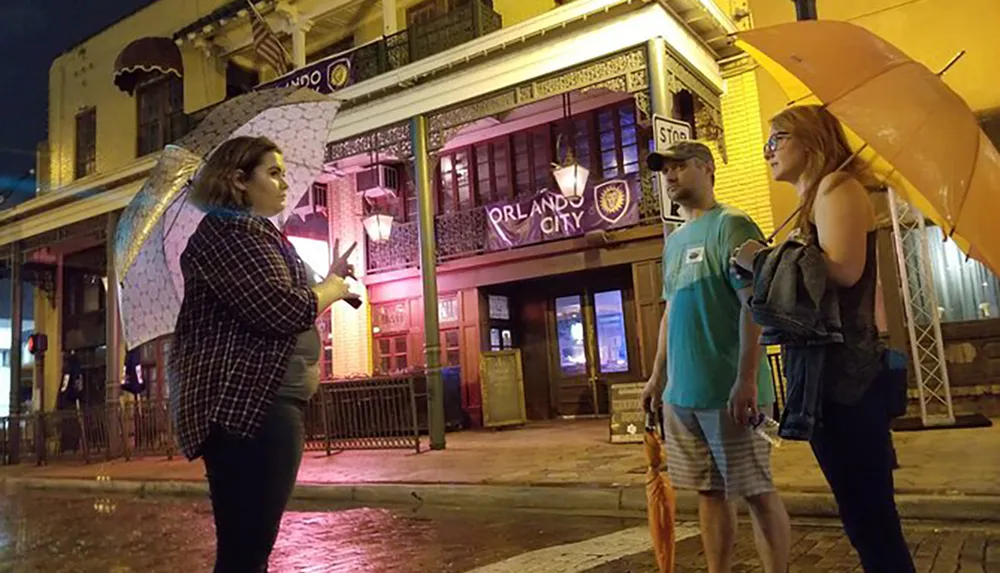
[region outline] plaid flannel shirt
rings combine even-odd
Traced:
[[[211,213],[205,216],[185,248],[180,260],[184,283],[184,296],[178,316],[170,359],[169,378],[172,412],[181,449],[188,459],[197,459],[213,422],[235,435],[248,438],[253,436],[273,401],[299,333],[313,327],[317,317],[317,299],[307,282],[306,268],[290,243],[271,222],[264,218],[238,213]]]

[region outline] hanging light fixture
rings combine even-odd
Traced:
[[[392,226],[394,219],[392,215],[384,214],[372,214],[365,218],[363,222],[366,231],[370,239],[374,242],[388,241],[391,235]]]
[[[365,199],[368,205],[369,215],[363,219],[363,224],[370,240],[374,242],[384,242],[390,239],[394,217],[376,206],[375,202],[365,195]],[[378,152],[377,133],[373,142],[373,149],[370,154],[371,165],[378,168]]]
[[[567,198],[578,198],[583,196],[589,175],[589,170],[578,163],[575,156],[573,139],[572,137],[562,165],[553,162],[553,175],[562,194]],[[570,94],[563,94],[563,107],[564,115],[569,125],[569,131],[572,136],[574,127],[572,121]],[[560,147],[560,143],[565,134],[560,134],[557,139],[556,147],[557,153]]]
[[[563,166],[554,165],[554,169],[553,174],[562,194],[568,198],[577,198],[583,196],[586,185],[589,175],[589,170],[578,163],[571,153],[567,153],[567,164]]]

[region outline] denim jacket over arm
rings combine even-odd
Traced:
[[[843,342],[838,292],[830,284],[822,253],[817,245],[788,240],[776,247],[762,250],[754,259],[754,285],[750,306],[754,321],[762,327],[761,345],[781,345],[788,393],[781,419],[779,434],[783,439],[808,440],[820,419],[823,390],[823,375],[828,345]]]
[[[762,327],[761,344],[766,345],[792,344],[799,345],[826,344],[843,341],[837,291],[829,286],[828,275],[819,246],[788,240],[778,246],[762,250],[754,259],[754,284],[750,307],[754,321]]]

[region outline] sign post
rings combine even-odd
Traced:
[[[667,117],[662,115],[654,114],[652,120],[653,130],[655,138],[655,151],[663,152],[676,142],[691,139],[692,135],[691,125],[686,122]],[[668,197],[666,193],[666,182],[664,173],[656,173],[655,182],[660,200],[661,218],[664,223],[682,223],[683,219],[678,212],[678,207]]]

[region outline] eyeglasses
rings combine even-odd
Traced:
[[[787,132],[774,132],[767,140],[763,147],[763,152],[765,156],[771,155],[782,148],[787,141],[791,138],[791,134]]]

